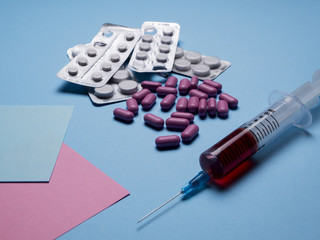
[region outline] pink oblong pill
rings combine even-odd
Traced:
[[[155,95],[151,93],[148,94],[148,95],[144,97],[144,98],[141,102],[141,104],[144,110],[148,110],[151,109],[151,108],[154,104],[156,100],[156,95]]]
[[[181,95],[185,95],[188,94],[190,87],[191,84],[189,80],[185,78],[181,80],[180,81],[178,88],[179,92]]]
[[[193,140],[198,133],[199,131],[199,127],[197,125],[193,124],[189,125],[181,134],[181,138],[183,142],[189,142]]]
[[[172,94],[177,95],[177,89],[172,87],[165,87],[161,86],[157,88],[156,91],[159,97],[164,97],[169,94]]]
[[[188,103],[188,99],[184,97],[182,97],[178,99],[176,106],[176,110],[179,112],[183,112],[187,111]]]
[[[183,130],[189,125],[189,121],[188,119],[180,118],[171,117],[166,120],[166,124],[167,128],[177,130]]]
[[[132,98],[128,99],[127,99],[126,103],[127,107],[127,111],[128,110],[134,113],[135,114],[137,114],[139,109],[138,104],[136,100]]]
[[[163,147],[170,147],[179,146],[180,144],[180,137],[176,135],[169,135],[167,136],[161,136],[157,138],[156,138],[155,142],[156,146],[160,148]]]
[[[190,89],[196,89],[198,85],[198,81],[199,81],[197,76],[193,76],[190,81]]]
[[[207,100],[203,98],[201,100],[200,98],[198,109],[198,113],[201,118],[205,117],[207,113]]]
[[[128,122],[131,122],[132,121],[134,117],[134,113],[130,111],[120,108],[115,108],[117,109],[114,109],[113,113],[115,118]]]
[[[210,97],[216,97],[217,93],[217,89],[209,85],[205,84],[201,84],[198,86],[198,90],[199,90],[207,94],[209,98]]]
[[[216,114],[216,99],[214,98],[209,98],[207,105],[207,108],[209,116],[214,117]]]
[[[173,106],[175,102],[176,96],[172,94],[167,94],[169,95],[166,95],[162,101],[160,103],[161,109],[166,111],[167,110],[168,110]]]
[[[191,96],[193,97],[190,97],[188,104],[188,111],[194,114],[197,113],[199,102],[199,98],[195,96]]]
[[[141,82],[141,84],[142,88],[147,89],[148,89],[153,92],[155,92],[157,88],[161,86],[162,84],[160,82],[148,81],[145,81]]]
[[[165,84],[165,87],[171,87],[176,88],[178,80],[176,77],[172,76],[168,77],[168,78]]]
[[[219,118],[220,117],[226,117],[228,116],[228,112],[229,110],[227,101],[223,100],[219,100],[217,104],[217,109]]]
[[[211,86],[217,89],[218,92],[220,92],[222,88],[222,85],[219,83],[213,80],[207,79],[203,81],[203,83]]]
[[[164,120],[161,118],[153,114],[149,113],[144,115],[144,119],[145,123],[152,126],[156,128],[162,128],[164,124]]]
[[[202,98],[203,98],[207,99],[208,97],[208,95],[207,94],[196,89],[192,89],[191,91],[190,89],[189,95],[192,96],[196,96],[201,99]]]
[[[222,93],[219,95],[219,99],[222,100],[223,100],[227,101],[230,108],[236,108],[238,104],[238,100],[230,95],[226,93]]]
[[[179,118],[183,118],[188,119],[190,123],[194,120],[194,115],[192,113],[182,112],[173,112],[171,115],[171,117]]]
[[[141,102],[144,98],[146,96],[152,92],[148,89],[143,89],[141,90],[136,93],[132,95],[132,99],[133,98],[138,102],[136,103],[141,103]]]

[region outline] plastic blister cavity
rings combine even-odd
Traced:
[[[144,22],[141,28],[142,37],[137,44],[132,55],[131,59],[129,63],[129,68],[134,71],[139,72],[169,72],[172,70],[177,46],[179,38],[180,25],[176,23],[156,22]]]
[[[91,87],[103,87],[109,80],[124,63],[140,38],[141,37],[141,33],[139,29],[129,28],[111,24],[104,24],[98,33],[93,39],[90,44],[78,45],[72,51],[68,49],[68,57],[72,56],[73,58],[70,62],[57,73],[57,76],[62,79],[68,81],[78,84]]]
[[[202,80],[208,79],[212,79],[212,80],[216,78],[228,68],[230,67],[231,63],[227,61],[221,59],[217,57],[205,56],[197,52],[187,51],[177,46],[175,57],[175,59],[172,71],[179,74],[191,77],[195,75]]]

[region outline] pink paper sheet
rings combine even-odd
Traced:
[[[63,143],[51,178],[49,183],[0,183],[0,240],[29,239],[35,240],[40,239],[54,239],[101,211],[123,198],[129,194],[129,192],[65,144]]]

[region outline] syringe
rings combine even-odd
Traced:
[[[272,141],[283,134],[288,129],[292,126],[302,128],[306,128],[310,126],[312,122],[312,116],[310,110],[319,103],[320,89],[320,69],[314,73],[312,81],[308,81],[290,94],[285,92],[275,91],[270,94],[269,101],[270,106],[251,120],[245,123],[200,155],[200,164],[203,171],[200,172],[183,187],[179,193],[140,219],[138,223],[155,212],[166,204],[182,194],[186,196],[192,195],[213,181],[223,178],[244,161],[249,158]]]

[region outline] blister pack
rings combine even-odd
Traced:
[[[201,80],[210,79],[214,79],[217,77],[228,68],[230,67],[231,63],[227,61],[219,59],[218,57],[204,56],[197,52],[187,51],[179,47],[177,47],[174,64],[172,71],[179,74],[191,77],[195,75]]]
[[[129,63],[129,68],[134,71],[139,72],[170,72],[172,69],[176,50],[179,38],[180,29],[180,25],[176,23],[156,22],[147,22],[149,21],[143,23],[141,30],[142,36],[134,50],[131,59]]]
[[[79,47],[79,51],[71,61],[57,73],[57,76],[62,79],[78,84],[91,87],[100,87],[106,84],[109,80],[127,59],[141,36],[141,32],[139,29],[129,28],[117,25],[109,24],[104,24],[98,33],[91,42],[90,44],[86,44]]]

